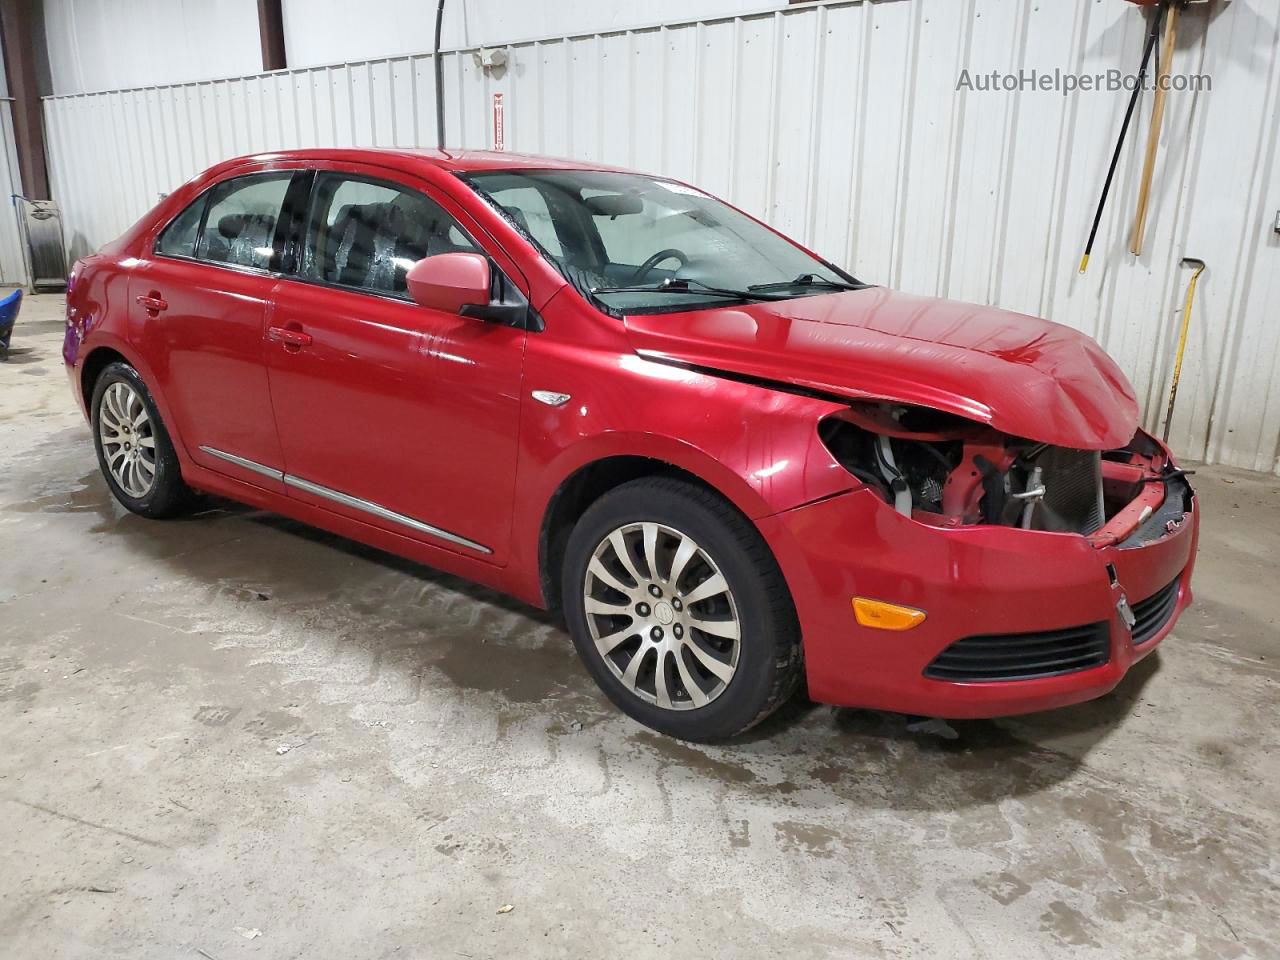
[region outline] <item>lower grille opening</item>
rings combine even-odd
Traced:
[[[1106,621],[1077,627],[1031,633],[968,637],[955,642],[935,658],[923,672],[926,677],[953,682],[975,683],[1016,681],[1059,676],[1102,666],[1109,661],[1110,649],[1109,627]]]
[[[1133,604],[1132,608],[1135,618],[1135,623],[1131,630],[1133,645],[1139,645],[1148,641],[1167,625],[1177,607],[1180,579],[1175,580],[1149,598]]]

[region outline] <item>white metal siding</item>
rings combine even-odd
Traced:
[[[11,101],[4,97],[0,102],[0,189],[6,188],[6,195],[0,208],[0,285],[25,285],[28,281],[18,216],[12,195],[21,192],[21,181],[18,165]]]
[[[43,0],[44,30],[52,92],[56,95],[125,88],[150,83],[187,81],[261,69],[262,63],[256,3],[252,0]]]
[[[478,70],[468,50],[445,53],[447,139],[452,145],[490,146],[492,93],[505,94],[506,149],[598,160],[686,178],[741,205],[873,282],[1047,316],[1095,335],[1135,381],[1150,428],[1159,424],[1188,272],[1177,265],[1184,254],[1209,260],[1194,318],[1172,441],[1183,454],[1264,470],[1280,469],[1280,322],[1280,239],[1271,229],[1280,200],[1277,124],[1280,90],[1277,14],[1250,3],[1192,7],[1184,17],[1176,69],[1213,74],[1212,93],[1172,93],[1157,173],[1147,251],[1140,261],[1126,253],[1150,103],[1145,101],[1087,277],[1075,270],[1125,104],[1124,94],[956,91],[959,71],[1133,69],[1145,26],[1134,7],[1120,3],[1030,3],[1025,0],[902,0],[819,4],[657,27],[514,43],[511,66],[499,75]],[[316,145],[430,145],[434,132],[432,58],[407,56],[269,75],[46,100],[56,198],[63,204],[73,253],[79,254],[118,234],[165,192],[216,160],[248,151]]]
[[[759,0],[605,0],[447,0],[443,24],[442,45],[445,49],[521,38],[555,36],[575,31],[612,30],[695,17],[726,16],[759,9]],[[413,54],[433,47],[437,3],[431,0],[303,0],[283,0],[283,16],[288,64],[299,68],[335,62]]]

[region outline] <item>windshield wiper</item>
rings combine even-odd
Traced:
[[[823,279],[810,274],[803,274],[793,280],[758,284],[751,285],[748,289],[753,292],[758,291],[787,289],[795,287],[817,287],[828,289],[852,291],[866,289],[868,285],[862,284],[853,284]]]
[[[710,286],[699,281],[685,278],[669,278],[655,285],[627,285],[611,287],[596,287],[591,289],[591,295],[635,292],[640,293],[674,293],[717,296],[735,299],[761,301],[768,301],[788,299],[784,296],[772,296],[759,291],[754,287],[744,290],[737,290]]]

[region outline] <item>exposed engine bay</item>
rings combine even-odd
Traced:
[[[1071,449],[1008,436],[985,426],[948,413],[887,403],[859,403],[822,421],[819,436],[840,464],[903,515],[940,528],[986,524],[1084,535],[1099,545],[1119,543],[1141,533],[1145,543],[1174,529],[1190,506],[1191,492],[1183,471],[1175,469],[1164,450],[1140,430],[1125,448],[1103,452]],[[1149,520],[1158,513],[1166,519],[1160,530],[1149,530]]]

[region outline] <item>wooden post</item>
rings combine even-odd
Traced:
[[[1177,0],[1173,0],[1169,7],[1151,123],[1135,221],[1131,238],[1130,250],[1136,256],[1141,256],[1144,248],[1152,185],[1167,99],[1167,90],[1176,43],[1180,6]]]
[[[37,80],[34,50],[36,37],[33,19],[33,3],[29,0],[0,0],[0,31],[3,35],[3,58],[10,92],[13,98],[13,115],[15,142],[23,193],[31,199],[50,199],[50,193],[46,162],[41,99]]]
[[[258,9],[263,71],[283,70],[287,67],[281,0],[258,0]]]

